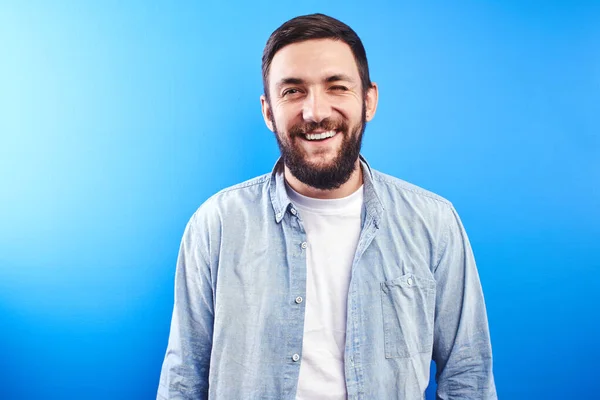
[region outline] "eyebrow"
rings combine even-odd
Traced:
[[[290,77],[288,78],[284,78],[279,81],[276,86],[279,88],[286,85],[300,85],[304,83],[304,80],[299,78],[296,78]]]
[[[346,81],[352,83],[354,83],[354,80],[349,76],[345,74],[336,74],[334,75],[330,76],[324,80],[326,81],[324,82],[332,83],[330,82],[342,81]]]
[[[305,83],[304,79],[292,77],[287,77],[289,78],[284,78],[279,81],[275,87],[280,88],[286,85],[300,85]],[[334,74],[324,79],[323,81],[329,83],[340,81],[346,81],[354,84],[354,80],[349,76],[345,74]]]

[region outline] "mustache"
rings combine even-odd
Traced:
[[[303,122],[295,125],[290,128],[288,132],[292,137],[297,136],[303,136],[308,133],[318,130],[328,131],[333,130],[343,132],[348,132],[348,125],[345,121],[341,120],[337,121],[329,119],[325,119],[319,122]]]

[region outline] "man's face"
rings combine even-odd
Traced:
[[[356,167],[366,121],[372,117],[376,103],[376,87],[363,96],[359,72],[350,47],[345,42],[328,39],[318,39],[291,44],[278,51],[272,60],[269,77],[269,102],[262,96],[263,115],[268,126],[275,133],[284,162],[294,176],[303,183],[319,189],[336,189],[347,181]]]

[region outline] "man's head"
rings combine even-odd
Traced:
[[[370,80],[365,50],[359,38],[351,28],[336,19],[320,14],[296,17],[285,23],[272,34],[265,47],[262,62],[264,94],[261,98],[263,116],[268,127],[275,133],[284,163],[298,180],[317,189],[336,189],[347,181],[356,167],[366,122],[373,118],[377,104],[377,86]]]

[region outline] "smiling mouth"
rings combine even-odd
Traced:
[[[312,141],[324,140],[332,137],[336,135],[338,132],[334,130],[324,132],[320,133],[309,133],[302,136],[307,140]]]

